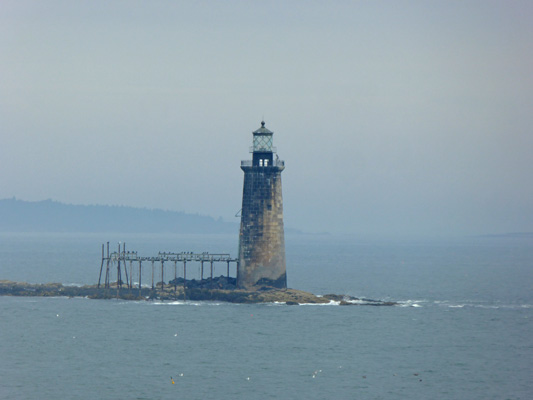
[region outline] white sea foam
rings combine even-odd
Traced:
[[[164,301],[156,300],[152,302],[150,302],[150,304],[155,305],[169,305],[167,306],[174,305],[185,305],[186,303],[186,302],[182,300],[168,301]]]
[[[328,303],[298,303],[299,305],[304,306],[323,306],[338,305],[341,303],[337,301],[331,301]],[[274,301],[276,302],[262,303],[258,303],[260,304],[264,304],[268,306],[287,306],[286,302]]]
[[[155,300],[147,303],[157,306],[177,306],[175,305],[184,306],[220,306],[224,304],[225,303],[220,302],[208,301],[203,301],[179,300],[167,301]]]
[[[425,303],[428,301],[426,300],[406,300],[404,301],[398,301],[399,306],[402,307],[413,307],[417,308],[424,307],[419,303]]]
[[[299,305],[306,306],[336,306],[340,305],[340,302],[331,300],[329,303],[302,303]]]
[[[465,300],[457,302],[453,302],[448,300],[436,300],[432,303],[438,306],[449,308],[460,309],[466,308],[489,309],[526,309],[533,308],[533,304],[501,304],[485,303],[477,301],[471,300]]]
[[[152,287],[150,283],[142,283],[141,286],[141,288],[150,288]],[[139,284],[138,281],[133,281],[132,284],[133,288],[138,289]]]

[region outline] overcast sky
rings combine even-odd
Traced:
[[[239,161],[250,158],[251,133],[264,118],[287,169],[282,173],[285,226],[312,232],[348,232],[365,235],[413,235],[472,234],[533,231],[533,2],[529,1],[235,1],[57,1],[1,0],[0,5],[0,198],[16,197],[25,200],[51,199],[72,204],[112,204],[184,211],[239,221],[233,216],[241,208],[243,175]]]

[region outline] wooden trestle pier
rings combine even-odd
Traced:
[[[160,252],[155,256],[139,256],[137,251],[126,251],[126,244],[118,244],[118,251],[110,253],[109,242],[107,242],[107,249],[104,253],[105,247],[102,243],[102,256],[100,272],[98,283],[98,288],[100,288],[105,265],[104,288],[110,289],[111,272],[116,266],[117,290],[121,289],[123,285],[130,289],[134,289],[133,278],[133,267],[134,262],[138,268],[138,284],[139,294],[141,291],[143,262],[147,262],[151,263],[151,286],[154,291],[157,285],[154,280],[155,276],[155,263],[160,264],[161,289],[163,289],[165,272],[165,264],[173,263],[174,269],[174,289],[177,290],[178,267],[178,263],[182,264],[183,278],[183,288],[186,289],[187,275],[187,263],[193,262],[200,263],[200,279],[204,280],[204,264],[208,263],[210,267],[210,272],[209,277],[212,281],[214,270],[214,263],[226,262],[227,268],[226,276],[230,278],[230,263],[236,263],[235,271],[237,275],[239,261],[228,254],[224,253],[212,253],[204,252],[200,253],[188,252]],[[124,273],[125,283],[122,279]],[[129,274],[128,271],[128,262],[129,264]]]

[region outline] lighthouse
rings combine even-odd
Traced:
[[[273,132],[266,128],[263,120],[260,128],[253,132],[253,144],[250,150],[253,159],[241,161],[241,168],[244,172],[244,177],[239,244],[239,260],[237,278],[237,287],[247,289],[266,286],[280,288],[286,288],[286,270],[281,173],[284,169],[284,162],[277,157],[276,149],[273,145]]]

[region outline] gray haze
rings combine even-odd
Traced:
[[[533,231],[532,138],[533,82],[533,3],[529,1],[228,1],[42,1],[2,0],[0,7],[0,198],[16,197],[26,200],[52,199],[68,203],[124,205],[193,212],[233,221],[241,205],[243,175],[239,161],[250,157],[251,134],[264,118],[287,169],[283,173],[285,226],[312,232],[327,231],[386,236],[464,234]]]

